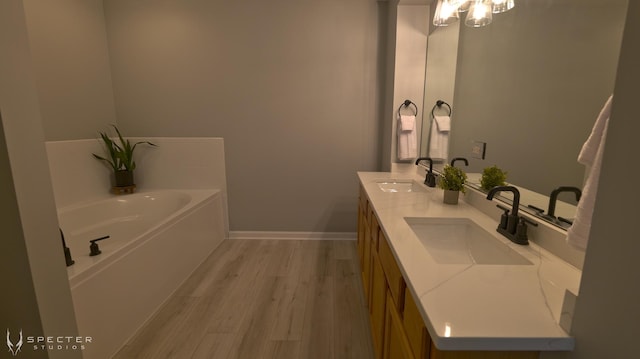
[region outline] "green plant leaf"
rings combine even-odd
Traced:
[[[99,132],[102,139],[109,154],[110,159],[109,159],[93,154],[95,158],[108,162],[113,167],[114,171],[125,170],[134,171],[136,164],[133,158],[133,153],[137,144],[146,144],[157,147],[158,146],[148,141],[139,141],[132,145],[131,142],[123,137],[117,126],[112,124],[118,138],[119,144],[113,140],[104,132]]]
[[[465,193],[466,189],[464,185],[467,179],[466,173],[462,169],[448,165],[445,165],[438,185],[441,189],[459,191]]]
[[[481,188],[488,191],[489,190],[496,186],[501,186],[506,185],[507,172],[504,171],[495,165],[491,167],[484,168],[480,182]]]

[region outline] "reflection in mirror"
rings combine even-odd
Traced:
[[[470,185],[479,185],[479,175],[485,167],[496,165],[508,172],[507,182],[516,185],[524,194],[521,202],[547,211],[550,192],[561,186],[583,187],[584,167],[577,163],[577,156],[600,111],[613,89],[628,0],[547,0],[543,1],[519,1],[512,11],[496,15],[496,21],[484,28],[471,28],[453,25],[445,28],[434,28],[429,36],[425,86],[424,109],[431,109],[439,98],[451,104],[452,110],[449,138],[449,157],[469,157]],[[576,208],[563,202],[575,204],[575,197],[567,193],[560,195],[556,215],[571,219]],[[429,156],[428,133],[432,119],[429,111],[424,111],[421,156]],[[485,158],[472,153],[473,143],[486,143]]]

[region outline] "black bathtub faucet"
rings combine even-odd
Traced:
[[[97,242],[111,237],[108,235],[102,237],[91,240],[90,241],[90,256],[94,256],[98,255],[102,253],[101,250],[100,250]]]
[[[62,242],[66,265],[67,267],[73,265],[75,262],[72,258],[70,250],[66,245],[65,237],[61,228],[59,228],[60,233]]]

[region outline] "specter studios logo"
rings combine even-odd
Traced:
[[[7,344],[9,352],[14,356],[16,356],[18,352],[20,352],[21,349],[23,344],[23,337],[22,330],[20,330],[19,338],[15,345],[13,343],[11,339],[11,338],[9,329],[7,327]]]
[[[92,343],[93,339],[91,336],[36,336],[24,335],[21,328],[19,332],[19,336],[13,335],[7,327],[6,345],[7,343],[8,350],[14,357],[18,355],[19,352],[24,352],[23,344],[27,344],[26,348],[30,348],[34,351],[78,351],[85,350],[86,345]]]

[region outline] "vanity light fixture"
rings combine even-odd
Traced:
[[[433,24],[436,26],[447,26],[452,23],[453,23],[459,19],[457,3],[455,5],[452,1],[446,0],[439,0],[436,9],[433,20]]]
[[[492,0],[474,0],[470,6],[469,10],[465,19],[465,25],[469,27],[482,27],[488,25],[492,22]]]
[[[508,11],[515,6],[515,0],[438,0],[433,20],[434,26],[447,26],[457,21],[460,17],[460,13],[468,12],[465,19],[465,25],[471,27],[482,27],[488,25],[492,22],[492,14],[496,14]]]
[[[514,0],[493,0],[492,3],[492,11],[494,14],[501,13],[505,12],[511,9],[515,6]]]

